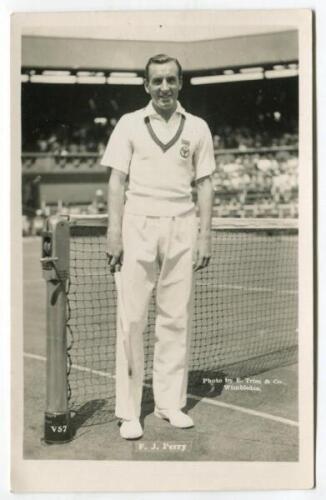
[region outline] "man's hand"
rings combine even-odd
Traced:
[[[204,234],[199,234],[197,242],[196,256],[196,260],[194,264],[194,272],[204,268],[208,266],[211,256],[211,233],[209,232]]]
[[[107,238],[107,255],[111,273],[119,271],[121,267],[122,263],[123,248],[122,243],[122,219],[123,213],[125,192],[126,174],[112,168],[108,188],[108,218],[109,222]]]
[[[122,239],[121,232],[113,229],[108,229],[108,239],[107,254],[109,267],[112,274],[116,272],[120,271],[122,265],[123,259],[123,254]]]
[[[213,190],[212,181],[210,175],[197,180],[197,194],[199,211],[200,221],[200,229],[197,242],[196,257],[196,261],[194,265],[194,271],[207,267],[209,263],[211,255],[211,225],[213,201]]]

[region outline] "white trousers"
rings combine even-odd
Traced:
[[[123,419],[139,418],[141,411],[142,390],[144,375],[144,360],[143,333],[147,323],[148,307],[157,276],[157,266],[159,266],[159,273],[156,296],[156,309],[155,340],[153,367],[153,390],[156,407],[160,409],[182,409],[186,404],[186,396],[188,376],[188,366],[193,290],[193,266],[197,236],[197,224],[195,212],[177,217],[153,217],[125,214],[123,222],[123,240],[124,256],[120,279],[120,292],[118,296],[116,366],[116,416]]]

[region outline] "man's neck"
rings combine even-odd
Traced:
[[[173,109],[170,109],[165,111],[157,108],[154,103],[152,103],[153,107],[157,114],[158,114],[167,122],[175,112],[177,108],[177,102],[175,105]]]

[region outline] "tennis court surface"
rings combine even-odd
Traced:
[[[297,357],[297,235],[292,226],[275,230],[260,223],[260,229],[249,227],[220,227],[214,234],[214,257],[209,268],[197,276],[188,404],[187,409],[195,421],[195,429],[179,430],[153,416],[153,404],[150,383],[153,336],[154,300],[151,304],[148,329],[145,334],[146,380],[143,409],[144,436],[140,441],[128,442],[121,440],[114,414],[115,291],[105,261],[105,223],[75,220],[70,230],[70,278],[67,287],[68,382],[69,402],[75,434],[71,443],[51,446],[42,443],[46,394],[46,287],[40,264],[41,238],[24,239],[24,299],[25,415],[24,456],[32,459],[155,460],[292,461],[298,460]]]

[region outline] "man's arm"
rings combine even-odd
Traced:
[[[206,176],[199,179],[196,184],[197,186],[197,199],[199,210],[200,221],[199,232],[197,243],[196,258],[194,269],[196,271],[205,267],[208,266],[211,255],[211,226],[213,202],[213,188],[211,176]]]
[[[109,261],[110,271],[113,273],[120,270],[123,256],[122,235],[122,221],[124,206],[126,179],[127,175],[124,173],[115,169],[112,169],[108,189],[108,235],[107,250]]]

